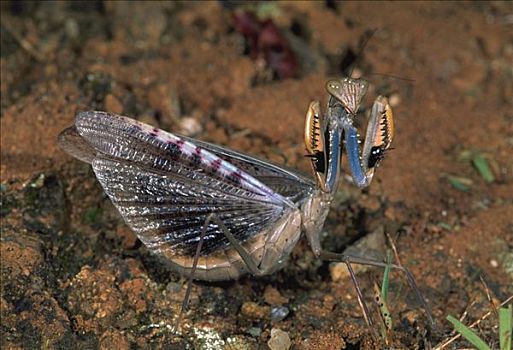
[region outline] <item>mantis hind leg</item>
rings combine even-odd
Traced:
[[[266,271],[259,268],[251,255],[237,240],[222,221],[215,213],[212,213],[207,216],[202,228],[199,241],[196,250],[191,270],[187,282],[187,288],[177,320],[174,329],[177,330],[181,322],[184,312],[187,310],[194,278],[201,252],[201,250],[208,227],[211,223],[215,223],[229,241],[231,245],[238,253],[252,275],[259,276],[266,274]]]
[[[357,257],[344,254],[335,253],[322,250],[319,255],[319,258],[325,261],[341,262],[345,263],[348,268],[350,275],[355,287],[359,299],[363,297],[361,290],[356,280],[356,277],[351,267],[351,264],[357,264],[384,268],[388,266],[393,269],[400,270],[404,273],[408,283],[421,303],[431,324],[435,323],[434,322],[431,315],[430,309],[416,283],[412,273],[400,263],[396,264],[388,264],[384,262],[372,259],[361,257]],[[361,302],[363,302],[362,298]]]
[[[371,331],[372,336],[376,339],[376,335],[373,326],[373,322],[369,310],[366,305],[364,300],[362,291],[357,280],[351,264],[355,264],[371,266],[384,268],[388,266],[393,269],[400,270],[405,274],[408,283],[411,289],[414,291],[424,310],[430,323],[434,324],[429,306],[419,289],[411,272],[400,263],[395,246],[391,240],[390,241],[397,260],[397,264],[391,264],[377,260],[363,257],[359,257],[323,250],[320,243],[319,236],[312,231],[311,232],[307,231],[306,234],[314,254],[322,260],[336,262],[343,262],[347,267],[357,295],[358,301],[367,325]]]
[[[212,214],[208,216],[214,222],[229,241],[231,245],[237,252],[240,256],[243,261],[251,274],[255,276],[260,276],[265,275],[267,271],[264,269],[260,269],[254,259],[248,251],[233,235],[216,214]]]
[[[390,266],[390,268],[402,270],[405,275],[411,289],[414,290],[417,297],[421,303],[424,310],[431,324],[435,323],[432,318],[430,309],[422,294],[418,288],[414,278],[410,271],[405,267],[400,264],[389,264],[376,260],[336,253],[325,251],[320,251],[319,258],[325,261],[342,262],[346,265],[352,282],[355,288],[358,302],[363,314],[366,323],[371,333],[372,337],[376,340],[378,339],[370,312],[365,302],[362,291],[360,287],[354,271],[351,264],[356,264],[379,267],[383,267]]]

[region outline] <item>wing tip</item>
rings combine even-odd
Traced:
[[[76,126],[72,126],[67,128],[60,132],[57,138],[58,143],[61,149],[70,155],[83,161],[91,164],[95,157],[96,153],[93,148],[78,132]]]

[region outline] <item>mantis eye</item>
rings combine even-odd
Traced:
[[[332,81],[328,82],[326,87],[327,87],[328,90],[340,90],[340,88],[341,88],[339,83],[335,81]]]

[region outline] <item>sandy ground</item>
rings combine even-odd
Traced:
[[[436,325],[431,326],[400,273],[391,274],[390,305],[393,321],[392,348],[421,349],[435,346],[450,336],[452,329],[444,317],[468,312],[467,324],[491,310],[482,276],[496,304],[513,294],[513,51],[513,6],[508,2],[474,3],[439,3],[291,2],[263,4],[244,9],[230,1],[198,3],[136,3],[129,6],[122,2],[66,3],[2,2],[1,29],[1,304],[0,341],[3,349],[130,348],[266,349],[273,328],[286,332],[294,349],[371,349],[384,347],[383,340],[374,341],[364,322],[349,278],[337,276],[337,269],[315,259],[304,239],[297,245],[286,268],[266,278],[245,277],[235,282],[194,284],[190,305],[178,335],[170,331],[185,293],[186,280],[169,272],[161,261],[152,255],[128,228],[102,190],[89,166],[69,157],[55,143],[59,131],[72,124],[76,111],[97,109],[124,114],[165,129],[220,144],[309,173],[302,137],[305,111],[311,99],[326,101],[324,81],[350,72],[364,76],[372,84],[364,102],[367,107],[378,94],[388,95],[393,103],[397,134],[393,147],[369,188],[361,191],[344,179],[326,224],[325,248],[340,252],[360,238],[383,228],[395,237],[403,264],[411,269],[432,310]],[[297,63],[293,78],[282,78],[260,52],[252,55],[232,16],[247,10],[272,20]],[[478,331],[481,337],[497,349],[497,320],[492,316],[483,321]],[[380,269],[358,272],[360,283],[372,306],[372,283],[382,277]],[[484,159],[494,178],[487,182],[474,164]],[[447,348],[469,347],[468,342],[457,340]],[[377,29],[363,50],[359,49],[372,30]]]

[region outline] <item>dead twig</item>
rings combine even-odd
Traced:
[[[487,298],[490,303],[491,307],[494,312],[496,318],[499,320],[499,315],[498,310],[495,304],[491,295],[491,292],[487,284],[481,274],[480,277],[479,275],[482,284],[483,284],[486,294]]]

